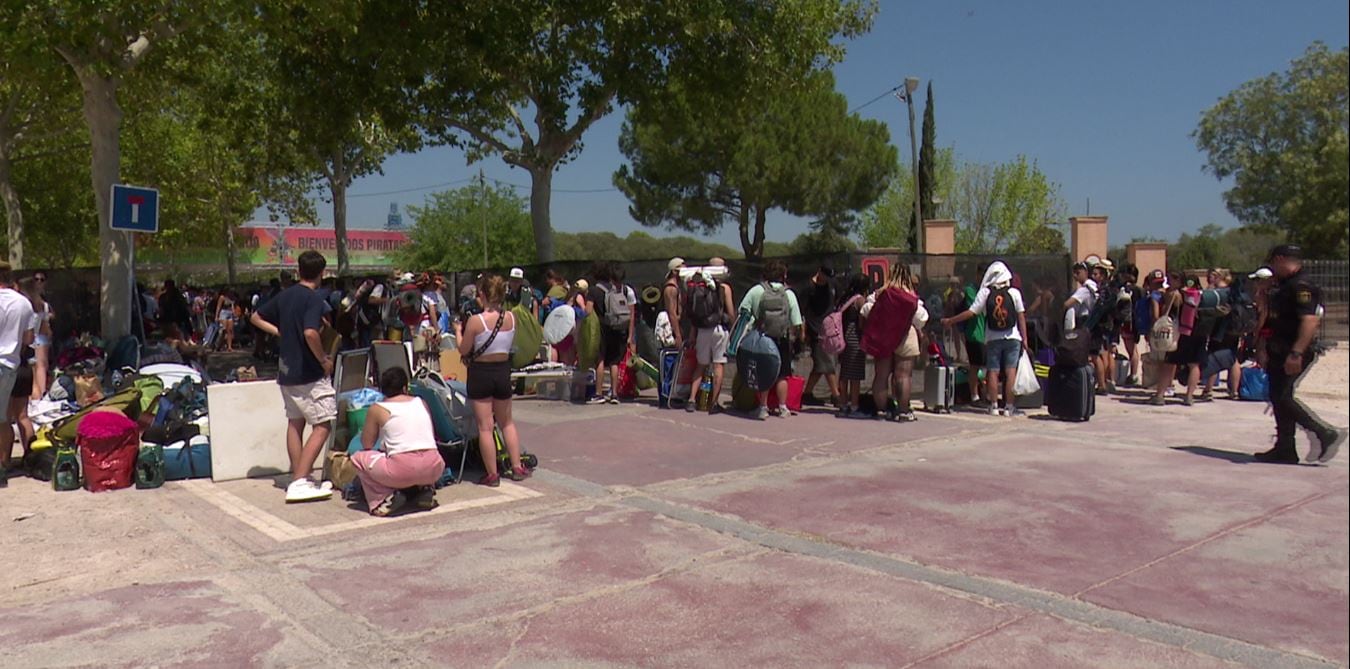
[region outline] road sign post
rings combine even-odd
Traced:
[[[111,229],[122,231],[130,235],[129,252],[125,268],[128,279],[131,298],[132,332],[138,334],[138,338],[143,342],[144,336],[141,297],[136,289],[135,266],[135,233],[153,234],[158,232],[158,212],[159,192],[155,189],[117,184],[113,184],[111,193],[109,222]]]

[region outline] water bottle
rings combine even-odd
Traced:
[[[713,374],[709,371],[704,374],[700,383],[698,392],[696,396],[696,409],[701,412],[706,412],[710,410],[712,404]]]
[[[53,467],[52,481],[53,489],[57,491],[66,491],[79,489],[81,485],[81,468],[78,453],[72,446],[59,446]]]

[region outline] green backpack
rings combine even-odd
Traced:
[[[542,326],[529,310],[518,304],[510,310],[514,317],[515,324],[514,349],[511,360],[513,369],[520,369],[533,363],[538,356],[544,338]]]

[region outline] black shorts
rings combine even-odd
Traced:
[[[497,362],[485,363],[474,362],[469,364],[467,370],[466,391],[470,400],[510,400],[513,393],[510,360]]]
[[[1204,365],[1208,356],[1208,343],[1205,337],[1190,335],[1182,335],[1179,340],[1176,350],[1167,354],[1165,358],[1166,363],[1176,365]]]
[[[969,362],[972,369],[978,369],[984,367],[986,359],[985,350],[985,346],[983,342],[978,342],[967,339],[965,345]]]
[[[34,378],[32,365],[26,364],[20,364],[16,372],[16,379],[10,397],[15,398],[29,397],[32,391]]]
[[[792,337],[783,337],[775,340],[780,356],[780,369],[778,378],[783,379],[793,375],[793,363],[794,359],[792,341]]]
[[[601,348],[601,361],[608,366],[616,365],[622,362],[628,347],[627,330],[619,331],[606,327],[602,327]]]

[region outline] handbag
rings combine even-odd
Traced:
[[[1176,351],[1180,334],[1175,322],[1170,315],[1162,315],[1154,324],[1149,333],[1149,343],[1151,351],[1155,354],[1164,354]]]

